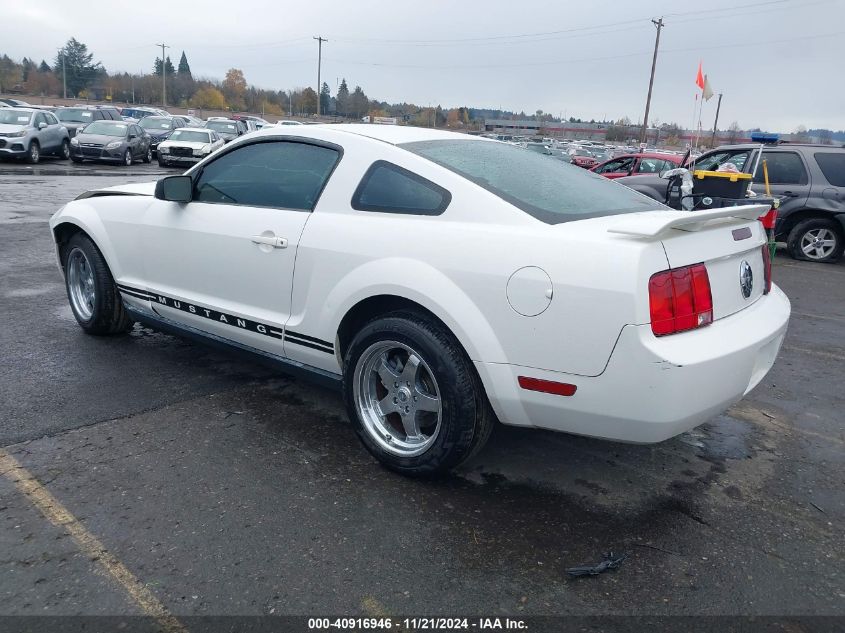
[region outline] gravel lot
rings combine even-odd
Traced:
[[[487,448],[457,475],[429,482],[404,479],[379,467],[356,441],[337,394],[182,340],[136,327],[131,337],[86,337],[71,317],[46,221],[59,206],[91,187],[149,180],[174,171],[143,164],[128,168],[48,161],[36,167],[0,162],[0,404],[0,446],[8,457],[0,484],[0,615],[150,615],[160,605],[193,631],[191,616],[251,615],[446,616],[699,615],[838,616],[795,631],[841,626],[845,615],[845,451],[845,335],[845,265],[801,264],[778,252],[773,276],[793,302],[793,319],[781,356],[762,384],[728,412],[688,434],[655,446],[632,446],[545,432],[499,427]],[[598,560],[608,550],[630,554],[618,570],[590,578],[569,580],[563,568]],[[33,497],[15,483],[15,462],[36,478],[46,505],[67,511],[51,522]],[[82,547],[73,529],[98,539],[92,548]],[[557,630],[558,620],[537,620],[533,630]]]

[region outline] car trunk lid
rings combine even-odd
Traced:
[[[766,241],[765,233],[757,218],[768,210],[767,205],[748,205],[697,212],[678,211],[632,214],[609,228],[609,232],[644,238],[660,239],[670,268],[674,269],[701,263],[705,265],[709,277],[713,306],[713,321],[738,312],[754,303],[765,291],[765,265],[762,248]]]

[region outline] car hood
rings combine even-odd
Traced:
[[[87,191],[76,198],[78,200],[96,197],[123,195],[146,196],[153,196],[155,191],[156,183],[154,180],[153,182],[124,184]]]
[[[160,139],[171,134],[172,130],[155,130],[145,129],[146,133],[153,138]]]
[[[0,124],[0,134],[9,133],[15,133],[25,129],[28,126],[9,124]]]
[[[121,137],[117,137],[106,135],[80,133],[82,134],[77,134],[75,138],[81,143],[92,143],[104,145],[114,141],[125,141],[125,139]]]
[[[175,146],[182,147],[188,147],[194,149],[202,149],[206,145],[211,144],[208,142],[186,141],[169,139],[162,143],[159,147],[171,147]]]

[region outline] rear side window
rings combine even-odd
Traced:
[[[475,139],[425,141],[400,144],[403,148],[430,160],[460,175],[542,222],[553,224],[582,219],[666,208],[655,201],[611,180],[576,166],[505,143]]]
[[[815,159],[828,182],[834,186],[845,187],[845,152],[819,152],[814,154]]]
[[[447,190],[416,174],[394,164],[384,161],[377,161],[367,171],[352,198],[352,207],[357,210],[420,215],[439,215],[447,208],[451,200],[451,195]]]
[[[764,151],[762,158],[753,182],[764,183],[764,173],[762,161],[766,161],[770,184],[807,184],[808,180],[806,170],[802,160],[796,152],[768,152]]]
[[[271,141],[241,146],[227,153],[205,166],[195,184],[194,201],[212,203],[305,210],[312,210],[340,157],[340,151],[331,148],[304,143]]]

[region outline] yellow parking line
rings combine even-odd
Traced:
[[[90,560],[95,562],[101,572],[115,580],[146,615],[155,618],[167,633],[187,633],[187,630],[117,557],[108,551],[104,544],[92,534],[28,471],[13,457],[0,449],[0,472],[24,495],[32,502],[50,523],[68,532],[80,549]]]

